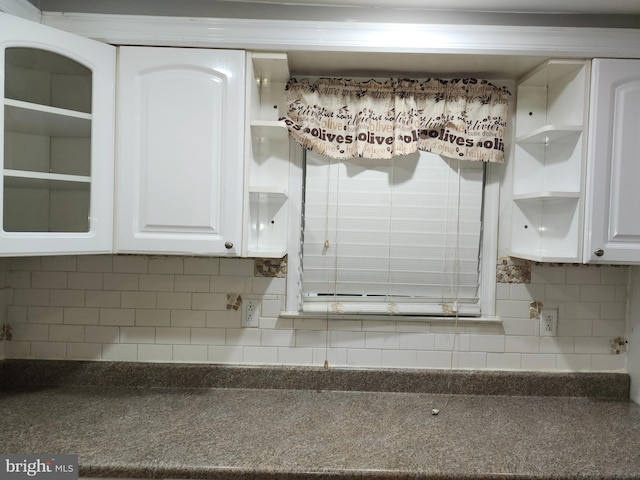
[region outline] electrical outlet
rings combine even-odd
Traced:
[[[256,299],[246,299],[246,297],[243,301],[242,312],[242,320],[241,327],[259,327],[260,301]]]
[[[540,336],[556,336],[557,329],[558,313],[558,309],[542,309],[540,312]]]

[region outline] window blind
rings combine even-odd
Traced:
[[[484,176],[484,164],[448,159],[425,152],[383,160],[362,159],[334,160],[306,151],[302,253],[302,277],[303,311],[308,312],[425,315],[480,314],[478,295]]]

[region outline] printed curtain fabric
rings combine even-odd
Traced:
[[[413,153],[418,149],[443,156],[473,161],[504,162],[504,138],[510,94],[505,88],[500,88],[484,80],[473,78],[443,80],[434,78],[423,81],[404,79],[391,79],[383,83],[373,80],[358,82],[347,79],[322,78],[314,82],[291,79],[287,85],[288,112],[283,119],[292,137],[304,147],[324,156],[337,159],[357,157],[384,159]]]

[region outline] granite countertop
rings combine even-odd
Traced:
[[[475,395],[381,391],[349,391],[277,388],[212,388],[147,386],[75,385],[58,380],[49,386],[5,381],[0,396],[0,453],[61,453],[78,454],[81,477],[187,478],[272,480],[303,479],[390,479],[499,478],[572,479],[585,478],[640,479],[640,406],[623,399],[607,397]]]

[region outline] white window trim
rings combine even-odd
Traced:
[[[362,314],[327,313],[325,309],[321,312],[302,312],[301,281],[301,245],[300,238],[302,226],[301,219],[304,151],[302,147],[292,140],[290,158],[289,203],[290,207],[289,216],[290,233],[288,254],[287,293],[285,309],[280,316],[284,318],[317,318],[375,320],[387,321],[392,320],[403,320],[435,322],[440,321],[450,322],[454,320],[475,323],[497,323],[501,321],[496,315],[495,297],[496,293],[496,273],[498,242],[498,225],[500,182],[497,165],[487,164],[484,198],[482,249],[479,300],[481,316],[469,317],[405,315],[399,314],[387,315],[360,313]]]

